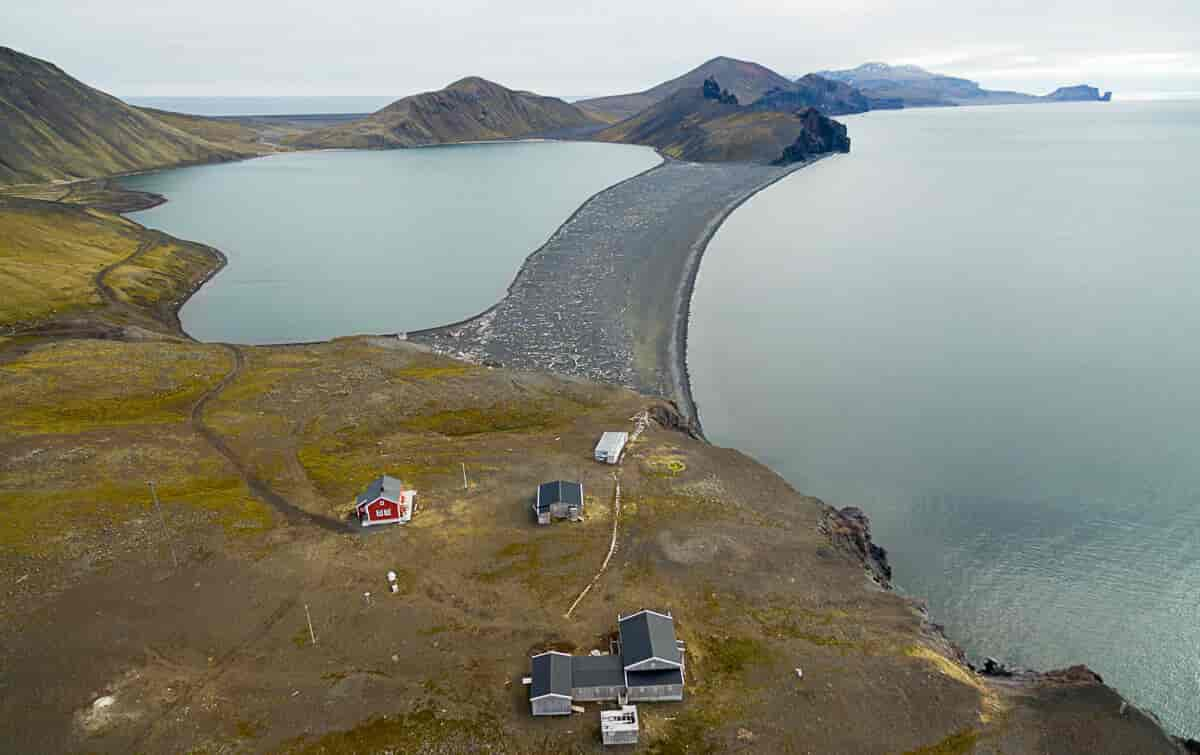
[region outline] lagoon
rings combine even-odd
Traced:
[[[313,341],[353,334],[401,332],[453,322],[476,314],[498,302],[523,261],[592,194],[661,162],[648,148],[592,143],[512,142],[454,145],[393,151],[330,151],[280,154],[241,162],[172,169],[122,178],[123,187],[166,195],[168,203],[129,216],[144,225],[217,248],[228,256],[230,264],[186,303],[180,315],[185,330],[198,340],[254,344]]]

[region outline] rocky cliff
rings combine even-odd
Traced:
[[[1047,95],[1043,99],[1062,102],[1067,101],[1101,101],[1106,102],[1111,101],[1112,95],[1111,91],[1102,94],[1098,88],[1087,85],[1074,85],[1076,86],[1061,87]]]

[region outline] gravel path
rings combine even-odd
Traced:
[[[477,362],[496,362],[508,367],[545,370],[618,384],[675,400],[687,417],[696,420],[687,379],[684,349],[692,285],[706,244],[725,217],[750,196],[801,166],[774,167],[747,163],[701,164],[670,161],[597,194],[577,210],[522,266],[504,299],[483,314],[461,323],[407,334],[410,340],[427,345],[441,353]]]

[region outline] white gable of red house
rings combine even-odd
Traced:
[[[378,524],[405,523],[411,520],[416,491],[406,489],[401,480],[385,475],[371,482],[364,492],[359,495],[356,502],[355,513],[364,527]]]

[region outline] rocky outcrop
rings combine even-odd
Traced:
[[[833,152],[848,153],[850,149],[850,142],[845,125],[825,117],[814,109],[810,108],[795,115],[804,123],[804,128],[793,143],[786,148],[775,163],[781,165],[804,161],[819,155]]]
[[[652,405],[647,411],[649,419],[665,429],[676,431],[698,440],[704,440],[699,427],[695,421],[685,416],[673,402]]]
[[[821,529],[834,544],[860,558],[874,580],[883,587],[890,588],[891,584],[892,570],[888,562],[886,549],[872,542],[868,517],[859,507],[846,507],[841,509],[830,508],[826,513],[820,525]]]
[[[742,161],[782,165],[805,160],[823,153],[850,150],[845,126],[830,119],[812,107],[794,111],[782,103],[777,107],[756,104],[744,106],[714,79],[708,79],[703,87],[678,92],[629,119],[601,131],[595,139],[652,146],[674,158],[697,162]]]

